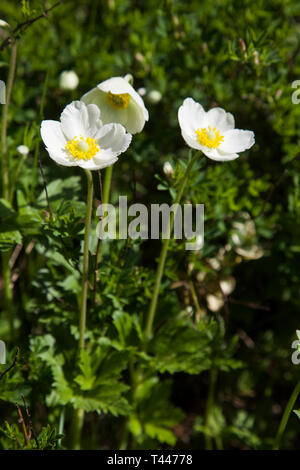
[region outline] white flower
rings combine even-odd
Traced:
[[[59,85],[61,89],[68,90],[72,90],[76,89],[79,83],[79,79],[77,75],[74,71],[64,71],[60,74],[59,79]]]
[[[162,94],[157,90],[153,90],[149,92],[147,96],[148,101],[152,104],[157,104],[162,98]]]
[[[233,160],[239,157],[238,153],[250,148],[254,145],[255,141],[253,132],[233,128],[235,125],[234,117],[221,108],[217,107],[205,112],[202,106],[191,98],[187,98],[180,107],[178,113],[178,118],[184,140],[192,148],[200,150],[208,157],[217,161],[226,161]]]
[[[25,156],[29,153],[30,149],[25,145],[20,145],[17,147],[17,151],[22,155]]]
[[[81,100],[87,104],[95,104],[101,109],[101,118],[104,124],[113,122],[122,124],[131,135],[141,131],[149,117],[148,112],[141,97],[128,82],[128,81],[121,77],[113,77],[99,84],[94,88],[82,96]]]
[[[61,114],[60,121],[46,120],[42,121],[41,128],[41,135],[50,157],[59,164],[66,166],[78,166],[85,169],[92,170],[101,169],[111,165],[117,161],[120,154],[126,151],[131,141],[132,136],[128,134],[122,125],[114,123],[103,125],[100,119],[100,109],[94,104],[86,105],[80,101],[74,101],[65,108]]]
[[[163,170],[166,176],[171,176],[174,172],[172,165],[168,162],[169,161],[165,162],[163,166]]]

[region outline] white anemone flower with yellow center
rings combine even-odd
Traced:
[[[66,106],[61,115],[60,121],[48,120],[42,121],[41,128],[41,134],[42,138],[50,157],[58,164],[66,166],[78,166],[87,170],[98,170],[109,166],[116,162],[120,154],[126,151],[130,144],[132,137],[121,124],[115,123],[103,125],[100,116],[100,109],[94,104],[87,105],[80,101],[75,101]]]
[[[239,153],[251,148],[255,142],[254,134],[252,131],[235,129],[235,123],[233,115],[218,107],[213,108],[206,113],[201,104],[196,102],[191,98],[186,98],[180,107],[178,113],[178,118],[183,138],[188,145],[193,148],[201,151],[208,157],[213,160],[220,161],[228,161],[233,160],[239,157]]]
[[[130,134],[135,134],[142,131],[146,121],[149,119],[149,115],[142,98],[134,89],[126,79],[122,77],[113,77],[100,83],[94,88],[82,96],[81,100],[87,104],[96,104],[101,111],[101,118],[104,124],[113,122],[122,124]]]

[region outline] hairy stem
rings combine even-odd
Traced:
[[[84,410],[82,409],[75,409],[77,410],[73,410],[73,412],[71,422],[70,438],[71,440],[71,449],[74,450],[80,450],[81,436],[82,429],[84,420]]]
[[[82,282],[82,286],[80,306],[79,331],[79,348],[80,350],[84,348],[85,339],[86,319],[87,302],[88,284],[89,258],[89,244],[91,224],[92,213],[93,193],[93,181],[92,174],[89,170],[85,170],[87,178],[87,182],[88,190],[87,198],[86,217],[85,223],[84,246],[83,259]]]
[[[300,380],[295,387],[291,395],[284,411],[275,439],[273,450],[277,450],[279,449],[282,437],[287,425],[288,420],[293,409],[295,403],[297,399],[300,392]]]
[[[17,52],[17,45],[15,41],[13,41],[12,45],[8,76],[6,90],[6,98],[5,103],[3,106],[2,118],[1,135],[2,171],[2,189],[3,197],[7,200],[9,200],[9,173],[7,153],[7,135],[8,113],[12,88],[15,75]]]
[[[94,265],[94,278],[93,291],[94,303],[96,300],[96,294],[98,278],[99,253],[101,248],[101,240],[99,236],[98,238],[97,245],[96,249]],[[100,169],[99,171],[98,169],[99,186],[100,194],[100,205],[102,204],[103,200],[103,199],[102,178]],[[102,220],[102,216],[100,216],[100,221]]]
[[[104,204],[108,203],[109,199],[109,198],[111,183],[113,169],[113,165],[112,165],[108,167],[107,168],[105,172],[104,184],[103,191],[103,202]]]
[[[170,236],[163,241],[158,265],[157,269],[155,282],[153,294],[150,305],[148,313],[146,322],[145,335],[145,346],[152,337],[152,331],[154,319],[156,311],[159,293],[160,286],[163,274],[168,250],[175,217],[176,215],[176,210],[171,213],[167,234],[169,232]],[[193,166],[199,155],[198,151],[190,161],[186,169],[183,177],[180,184],[175,202],[175,204],[179,204],[181,200],[186,183],[188,179],[189,174]]]
[[[85,170],[87,178],[87,201],[85,225],[83,258],[82,279],[82,287],[80,303],[79,324],[79,352],[84,349],[85,343],[86,319],[88,286],[89,262],[89,244],[92,214],[93,192],[93,179],[92,174],[89,170]],[[76,450],[80,449],[81,435],[84,419],[84,409],[77,409],[73,411],[71,423],[71,441],[72,449]]]
[[[103,195],[101,203],[104,205],[108,203],[109,199],[109,198],[113,168],[113,164],[112,166],[107,167],[105,173],[103,191]],[[102,245],[99,241],[97,248],[97,250],[95,262],[95,269],[96,271],[101,260],[102,252]]]
[[[13,41],[12,45],[8,76],[6,90],[6,99],[3,107],[1,129],[1,162],[2,184],[2,190],[3,198],[9,201],[10,193],[9,168],[7,154],[7,136],[8,112],[12,88],[15,75],[17,52],[17,46],[15,41]],[[5,304],[8,317],[11,341],[14,336],[13,313],[13,293],[11,285],[11,270],[9,265],[10,251],[2,254],[2,272],[4,284],[4,290]]]

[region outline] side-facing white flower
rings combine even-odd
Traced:
[[[82,96],[81,100],[87,104],[95,104],[101,109],[101,118],[104,124],[113,122],[122,124],[131,135],[141,131],[149,117],[148,112],[141,97],[134,89],[127,80],[122,77],[114,77],[100,83],[94,88]]]
[[[209,158],[218,161],[226,161],[233,160],[239,157],[239,153],[252,147],[255,142],[254,134],[252,131],[235,129],[235,123],[233,115],[220,108],[216,107],[206,112],[200,104],[196,102],[191,98],[186,98],[180,107],[178,113],[178,118],[184,140],[192,148],[200,150]]]
[[[100,109],[94,104],[86,105],[80,101],[75,101],[65,107],[61,115],[60,121],[48,120],[42,121],[41,128],[41,135],[50,157],[59,164],[66,166],[78,166],[85,169],[92,170],[96,170],[104,168],[111,165],[117,161],[119,155],[127,150],[132,138],[131,134],[126,133],[125,129],[122,125],[114,123],[103,125],[100,119]]]
[[[61,89],[66,90],[72,90],[76,89],[79,83],[79,79],[77,75],[74,71],[70,70],[71,71],[64,71],[60,74],[59,79],[59,85]]]

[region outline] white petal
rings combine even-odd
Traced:
[[[213,108],[207,112],[207,117],[208,125],[214,128],[215,127],[220,131],[226,131],[232,129],[234,129],[235,124],[233,115],[231,113],[227,113],[224,109],[218,107],[214,107],[216,108]]]
[[[184,134],[193,138],[196,130],[203,127],[206,127],[206,114],[202,106],[191,98],[186,98],[183,103],[180,107],[178,111],[178,118],[181,129]]]
[[[133,100],[129,104],[128,108],[126,109],[127,113],[127,121],[125,126],[127,131],[132,134],[135,134],[141,132],[144,127],[145,123],[145,119],[143,109],[137,105]]]
[[[83,102],[78,101],[74,101],[65,107],[61,115],[61,119],[62,129],[68,140],[72,140],[76,136],[82,135],[84,137],[88,137],[89,135],[88,131],[89,127],[89,113],[87,107]]]
[[[51,148],[65,148],[66,143],[66,139],[62,131],[60,122],[52,120],[44,120],[41,124],[41,136],[44,143],[46,147]]]
[[[217,149],[207,149],[211,151],[211,152],[204,151],[205,154],[211,159],[217,161],[229,161],[237,159],[239,156],[239,154],[238,153],[226,154],[220,153],[219,148]]]
[[[241,152],[252,147],[255,142],[254,134],[252,131],[248,131],[235,129],[225,132],[223,142],[220,144],[219,149],[222,153],[234,153]]]
[[[89,104],[87,105],[88,119],[88,125],[89,125],[88,129],[88,133],[90,137],[93,137],[102,126],[102,122],[100,118],[100,110],[98,106],[94,104]]]
[[[211,159],[215,161],[228,161],[233,160],[239,157],[239,154],[223,154],[218,150],[220,149],[206,147],[199,144],[198,143],[199,147],[195,147],[193,148],[198,148],[202,151],[204,155]]]
[[[104,151],[110,151],[113,156],[117,156],[126,151],[130,144],[132,138],[131,134],[127,133],[125,129],[122,125],[113,123],[104,125],[99,131],[97,135],[98,142],[100,149],[99,153],[101,156],[101,148]]]
[[[182,136],[185,141],[189,147],[199,150],[202,150],[203,147],[199,142],[196,137],[196,133],[195,132],[195,137],[193,137],[189,134],[182,130]]]
[[[106,157],[100,149],[100,152],[90,160],[86,161],[82,160],[78,162],[78,166],[82,168],[94,171],[95,170],[99,170],[103,168],[105,168],[115,163],[118,159],[118,158],[111,155]]]
[[[64,166],[79,166],[77,161],[67,158],[66,153],[63,151],[59,149],[51,149],[47,148],[47,150],[51,159],[55,161],[57,163]]]
[[[61,123],[57,121],[43,120],[41,126],[41,133],[42,139],[45,144],[50,157],[52,159],[57,163],[66,166],[76,166],[76,164],[67,157],[65,150],[66,140],[61,128]]]

